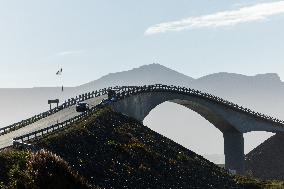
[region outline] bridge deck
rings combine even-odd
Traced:
[[[62,122],[80,114],[81,113],[76,112],[75,107],[76,106],[71,106],[58,112],[54,114],[40,120],[34,123],[19,129],[15,131],[13,131],[7,134],[3,135],[0,136],[0,149],[12,145],[13,139],[13,138],[26,134],[42,129],[57,123],[58,120],[58,122]],[[104,98],[106,98],[106,95],[101,96],[86,100],[84,101],[86,102],[92,107],[100,103],[100,101]]]

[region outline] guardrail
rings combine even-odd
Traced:
[[[99,108],[102,106],[98,105],[89,110],[84,112],[81,114],[67,120],[60,123],[55,124],[50,126],[33,132],[16,137],[13,140],[13,146],[16,145],[23,144],[30,145],[25,142],[29,142],[32,140],[40,139],[40,138],[50,134],[57,131],[64,129],[86,117],[90,115]]]
[[[59,106],[52,109],[36,115],[32,117],[21,121],[10,125],[5,127],[0,128],[0,136],[16,130],[22,128],[42,119],[54,114],[58,112],[59,111],[74,105],[78,102],[82,101],[101,96],[107,94],[107,90],[111,89],[116,91],[117,90],[126,90],[132,87],[130,86],[126,86],[118,87],[120,86],[117,86],[113,87],[105,88],[87,93],[85,93],[75,97],[76,98],[71,98],[67,100],[65,100],[65,102]]]

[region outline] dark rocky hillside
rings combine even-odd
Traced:
[[[105,109],[98,112],[90,118],[66,130],[48,137],[36,143],[40,147],[45,148],[59,155],[72,165],[76,170],[92,184],[98,185],[103,188],[215,188],[244,188],[239,186],[233,177],[227,174],[225,170],[218,167],[204,158],[151,130],[135,120],[129,118],[118,113],[114,112],[109,109]]]
[[[284,150],[283,146],[284,140],[284,134],[278,133],[264,142],[249,153],[246,156],[246,168],[248,173],[256,177],[264,179],[274,179],[283,180],[284,182]]]
[[[37,152],[33,152],[22,150],[10,149],[0,152],[0,189],[5,188],[41,188],[121,188],[152,188],[156,189],[161,188],[212,188],[216,189],[231,188],[259,189],[278,188],[284,188],[283,183],[277,182],[255,180],[247,177],[233,176],[229,175],[226,171],[191,151],[151,130],[135,120],[112,111],[111,109],[106,108],[98,111],[84,120],[76,123],[67,129],[48,136],[39,141],[33,142],[37,147],[46,148]]]

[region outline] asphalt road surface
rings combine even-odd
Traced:
[[[55,124],[58,122],[60,123],[73,117],[80,114],[80,113],[75,111],[75,105],[70,107],[69,107],[58,112],[52,115],[42,119],[34,123],[24,127],[12,132],[0,136],[0,149],[12,145],[13,142],[13,138],[26,134],[42,129]],[[88,103],[90,107],[90,108],[100,103],[102,99],[107,98],[107,95],[104,95],[97,97],[83,101]]]

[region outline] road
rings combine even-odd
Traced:
[[[52,115],[42,119],[34,123],[24,127],[12,132],[0,136],[0,149],[12,145],[13,142],[13,138],[26,134],[42,129],[55,124],[58,122],[62,122],[80,114],[81,113],[76,112],[75,108],[75,104],[74,106],[69,107],[58,112]],[[97,97],[83,101],[88,103],[90,107],[92,107],[100,103],[102,99],[107,98],[107,95],[104,95]]]

